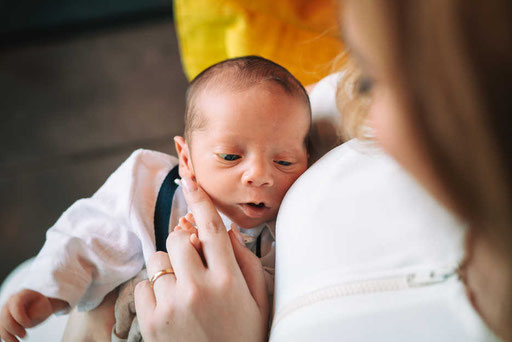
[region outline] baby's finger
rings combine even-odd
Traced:
[[[198,232],[196,227],[185,217],[181,217],[179,220],[179,224],[182,228],[193,232],[197,234]]]
[[[0,336],[2,341],[9,342],[19,342],[19,340],[13,335],[8,332],[4,329],[0,328]]]
[[[6,315],[2,314],[3,327],[7,330],[7,332],[13,335],[18,336],[22,338],[26,335],[26,331],[25,330],[20,324],[15,321],[11,314],[7,312],[7,314]]]
[[[195,225],[195,221],[192,213],[189,213],[183,217],[181,217],[179,221],[179,225],[184,229],[188,230],[193,232],[192,233],[189,239],[191,243],[196,250],[200,255],[203,260],[203,256],[201,248],[201,243],[198,237],[198,231],[196,227],[193,225]]]
[[[178,283],[194,282],[197,278],[205,269],[204,264],[196,249],[190,242],[190,238],[192,231],[184,229],[180,231],[173,231],[169,236],[167,240],[167,249],[169,252],[169,256],[172,261],[172,265],[174,269]]]
[[[201,243],[196,233],[194,233],[190,235],[190,241],[193,246],[202,257],[201,244]]]
[[[30,327],[32,323],[26,311],[26,307],[22,300],[19,296],[15,295],[10,298],[7,304],[9,312],[12,317],[17,323],[23,327]]]
[[[204,265],[206,265],[206,263],[203,252],[202,247],[202,245],[197,233],[197,229],[196,232],[191,234],[189,238],[189,240],[192,245],[198,253],[199,254],[202,261],[203,261]]]
[[[195,226],[196,226],[196,222],[194,217],[192,213],[190,212],[184,217]]]

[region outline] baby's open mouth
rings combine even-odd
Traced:
[[[259,218],[269,213],[270,208],[264,203],[266,202],[248,202],[246,203],[242,203],[240,206],[245,214],[249,217],[254,218]]]
[[[250,206],[257,208],[261,208],[265,207],[265,206],[264,202],[255,203],[249,202],[251,203],[246,203]]]

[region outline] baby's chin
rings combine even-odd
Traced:
[[[269,218],[260,218],[256,219],[247,217],[230,217],[232,216],[226,214],[227,217],[239,227],[245,229],[250,229],[258,227],[267,222],[271,221],[275,219],[275,215]]]

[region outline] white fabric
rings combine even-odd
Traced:
[[[79,310],[89,310],[95,308],[111,290],[133,277],[143,268],[148,257],[156,251],[153,220],[156,201],[161,184],[168,173],[178,162],[176,158],[159,152],[144,150],[137,150],[110,176],[106,182],[91,198],[79,200],[65,211],[53,227],[48,230],[45,244],[33,262],[22,287],[38,291],[49,297],[61,299],[68,302],[72,309],[76,304]],[[271,223],[262,228],[262,261],[267,271],[267,285],[273,289],[274,247],[273,229],[275,224]],[[169,226],[169,232],[177,225],[180,217],[186,215],[189,210],[180,187],[174,195]],[[226,227],[231,227],[231,221],[226,217],[222,216]]]
[[[311,140],[310,157],[310,165],[321,157],[327,152],[339,144],[342,140],[340,136],[341,128],[341,116],[337,109],[335,96],[338,82],[343,73],[336,73],[328,76],[316,84],[310,94],[310,99],[312,111],[312,123],[310,139]]]
[[[341,123],[341,116],[336,105],[336,94],[337,86],[341,77],[343,76],[343,73],[339,72],[327,76],[316,84],[310,94],[310,101],[315,122],[321,119],[329,119],[335,126],[339,126]]]
[[[287,193],[280,209],[276,225],[276,267],[274,315],[270,341],[483,341],[495,339],[468,302],[463,286],[455,276],[429,285],[411,288],[407,285],[410,276],[435,275],[453,272],[463,257],[464,226],[427,194],[394,160],[369,143],[353,140],[332,150],[302,175]],[[333,96],[322,90],[311,94],[315,122],[317,113],[336,124],[337,110],[330,115],[321,109],[317,110],[314,104],[321,104],[321,108],[336,108],[326,103],[333,100]],[[332,88],[332,79],[320,82],[316,89]],[[397,278],[399,286],[381,285],[391,278]]]
[[[480,341],[490,335],[480,322],[464,295],[464,290],[458,281],[451,280],[415,289],[335,297],[328,300],[322,299],[316,294],[319,290],[367,279],[374,279],[456,268],[463,255],[463,228],[457,221],[417,185],[390,157],[354,140],[335,148],[315,164],[291,187],[282,204],[276,227],[276,250],[275,317],[280,319],[274,323],[271,341],[308,341],[312,340],[333,341],[341,340],[360,341],[374,340],[387,341],[408,340],[435,341]],[[304,304],[304,297],[309,295],[311,299]],[[297,301],[303,303],[291,311]],[[284,317],[280,312],[289,312]]]
[[[142,269],[145,259],[155,251],[153,224],[154,208],[159,188],[168,172],[177,162],[176,158],[160,153],[142,150],[137,150],[107,179],[105,184],[90,198],[79,200],[66,210],[53,227],[48,230],[45,244],[32,264],[31,271],[22,286],[42,293],[47,296],[66,300],[73,308],[76,304],[80,310],[88,310],[97,306],[106,294],[125,281],[133,277]]]
[[[428,196],[392,159],[377,151],[368,150],[355,139],[334,149],[315,164],[294,184],[285,197],[277,221],[277,243],[283,243],[277,249],[280,275],[281,282],[275,287],[286,286],[288,290],[282,292],[276,305],[276,311],[291,299],[316,287],[317,282],[324,284],[335,283],[354,274],[367,277],[384,272],[407,272],[411,269],[426,268],[455,268],[462,257],[463,231],[449,213]],[[304,280],[304,271],[314,272],[315,278]],[[311,257],[310,249],[319,250],[321,258]],[[295,274],[297,264],[302,265],[303,271]],[[303,246],[306,253],[292,253],[292,251],[300,251]],[[310,213],[302,216],[296,213]],[[294,255],[293,261],[288,255]]]

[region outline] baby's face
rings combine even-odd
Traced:
[[[264,84],[255,86],[241,92],[230,92],[226,90],[206,91],[197,98],[197,106],[199,113],[206,121],[205,126],[191,133],[191,143],[188,147],[190,152],[190,168],[198,183],[209,194],[217,208],[238,225],[245,228],[252,228],[275,218],[284,195],[292,184],[307,168],[307,152],[304,142],[309,129],[310,117],[306,106],[299,98],[288,95],[278,85]]]

